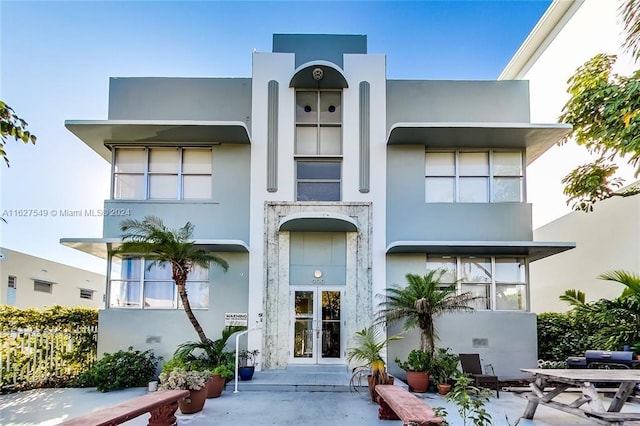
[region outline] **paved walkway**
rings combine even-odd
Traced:
[[[220,398],[208,399],[203,412],[190,415],[178,415],[180,425],[205,425],[234,426],[273,425],[310,426],[317,425],[356,426],[372,425],[401,426],[401,421],[382,421],[377,419],[377,406],[370,401],[367,393],[331,392],[302,392],[242,391],[236,394],[227,389]],[[102,393],[90,389],[41,389],[0,396],[0,426],[17,425],[22,426],[33,425],[48,426],[58,424],[64,420],[147,393],[145,388],[137,388],[114,392]],[[527,402],[512,393],[501,392],[500,399],[493,399],[485,406],[491,414],[495,425],[515,425]],[[588,424],[582,418],[545,407],[539,406],[534,420],[520,420],[519,426],[559,426]],[[446,402],[440,395],[428,394],[416,394],[433,407],[445,407],[449,414],[446,418],[452,426],[463,425],[454,404]],[[126,425],[146,425],[148,417],[144,414]],[[640,410],[636,404],[633,410]]]

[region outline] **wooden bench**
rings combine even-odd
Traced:
[[[624,425],[625,421],[635,421],[640,420],[640,413],[611,412],[603,412],[585,411],[585,417],[600,420],[602,424],[607,424],[615,426],[620,426]]]
[[[145,413],[151,414],[148,424],[150,426],[174,426],[177,422],[175,415],[174,415],[178,407],[177,402],[180,399],[189,396],[190,392],[187,390],[165,390],[151,393],[135,398],[114,406],[109,407],[78,417],[66,421],[60,424],[67,426],[85,426],[89,425],[102,426],[107,426],[120,424],[137,417]]]
[[[389,385],[376,385],[375,390],[378,395],[379,411],[378,418],[384,420],[402,420],[404,425],[411,425],[424,426],[444,423],[443,417],[436,416],[432,408],[423,401],[399,386]]]

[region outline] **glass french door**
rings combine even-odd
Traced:
[[[343,337],[342,310],[343,291],[335,288],[301,287],[291,290],[292,300],[292,334],[293,338],[290,362],[295,363],[323,364],[344,363],[343,352]]]

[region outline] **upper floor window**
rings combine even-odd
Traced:
[[[427,151],[425,157],[425,200],[432,203],[443,202],[478,203],[497,202],[523,202],[523,157],[521,151],[479,150],[457,151]]]
[[[296,138],[295,145],[296,167],[296,201],[339,201],[341,197],[342,127],[341,100],[342,91],[301,91],[296,91]]]
[[[459,293],[470,292],[477,297],[474,307],[480,310],[527,310],[526,258],[510,257],[478,256],[439,256],[427,255],[427,270],[444,269],[445,273],[441,279],[443,286],[457,283]]]
[[[208,148],[114,148],[114,166],[113,199],[183,200],[196,199],[212,199],[212,150]]]
[[[172,272],[170,264],[154,264],[141,258],[124,258],[112,257],[110,262],[109,307],[117,308],[126,307],[130,308],[173,309],[182,307],[175,283],[172,278]],[[186,289],[190,304],[193,309],[207,309],[209,304],[209,277],[207,268],[194,267],[187,279]]]
[[[39,292],[47,293],[52,294],[53,284],[54,283],[45,281],[39,280],[35,280],[34,278],[34,291]]]

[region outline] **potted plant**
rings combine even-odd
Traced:
[[[168,371],[163,371],[160,375],[160,388],[164,390],[178,390],[182,389],[191,391],[189,397],[178,400],[178,405],[182,414],[190,414],[198,412],[202,410],[207,396],[207,387],[206,385],[209,380],[211,375],[209,371],[205,370],[200,371],[192,370],[187,370],[181,367],[175,367]]]
[[[406,361],[401,361],[398,357],[394,360],[400,368],[406,371],[407,377],[407,383],[411,391],[418,392],[426,392],[429,386],[429,373],[432,366],[432,357],[430,353],[417,349],[415,349],[410,352]]]
[[[431,373],[437,383],[438,393],[445,396],[451,389],[451,380],[458,372],[459,355],[451,353],[449,348],[438,348],[435,353],[434,356]]]
[[[355,333],[355,346],[347,349],[347,358],[348,362],[354,361],[360,364],[353,368],[353,373],[350,382],[350,388],[357,390],[356,383],[360,386],[360,380],[363,375],[367,373],[368,386],[372,401],[376,402],[375,386],[379,384],[393,384],[393,376],[389,376],[386,371],[385,363],[380,353],[389,341],[400,339],[402,336],[392,336],[387,338],[383,329],[376,325],[372,325]]]
[[[222,364],[211,370],[211,378],[207,385],[208,390],[207,394],[207,398],[215,398],[220,396],[224,388],[227,379],[231,378],[234,374],[233,367],[228,364]]]
[[[251,351],[245,349],[240,351],[238,358],[239,358],[238,375],[241,380],[251,380],[255,371],[255,360],[260,351],[256,349]]]
[[[208,339],[204,342],[197,341],[184,343],[178,346],[173,358],[181,361],[181,364],[189,369],[207,369],[212,371],[212,377],[208,385],[209,389],[208,398],[214,398],[220,395],[227,380],[233,377],[234,373],[234,360],[233,353],[225,350],[228,341],[233,334],[246,329],[246,327],[236,326],[228,326],[223,329],[221,338],[214,340]],[[213,372],[217,369],[221,374]]]

